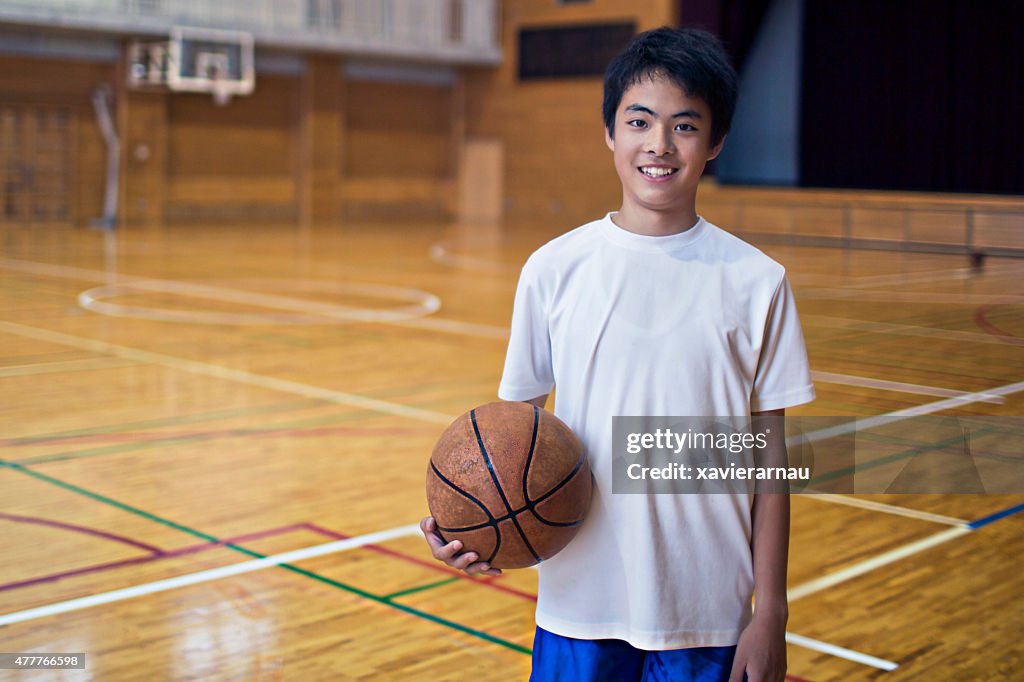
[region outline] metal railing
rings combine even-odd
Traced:
[[[172,25],[237,30],[252,32],[259,46],[413,58],[452,63],[496,64],[501,58],[498,30],[499,13],[498,0],[0,0],[0,23],[82,29],[106,33],[145,35],[166,35]]]

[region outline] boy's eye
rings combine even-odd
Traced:
[[[698,130],[694,126],[688,123],[681,123],[676,126],[676,131],[691,132]]]
[[[636,119],[627,121],[627,125],[631,127],[641,128],[646,126],[646,122],[640,119]]]

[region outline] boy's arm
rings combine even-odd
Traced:
[[[788,618],[787,577],[790,513],[790,501],[787,492],[755,492],[752,510],[752,548],[755,603],[753,620],[740,636],[730,682],[741,682],[745,671],[750,682],[781,682],[785,677],[786,665],[785,629]],[[783,424],[784,409],[752,413],[753,417],[767,418],[770,430],[765,456],[776,466],[786,466],[787,457]]]
[[[524,401],[533,405],[541,409],[544,409],[548,398],[549,394],[545,394],[540,396]]]

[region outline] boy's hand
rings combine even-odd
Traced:
[[[729,682],[783,682],[787,670],[785,635],[785,620],[780,624],[767,617],[759,618],[756,614],[754,619],[741,634],[737,647]]]
[[[468,574],[483,574],[491,576],[501,575],[501,569],[492,568],[485,562],[478,561],[479,557],[475,552],[460,553],[463,546],[461,541],[455,540],[446,544],[437,532],[436,523],[432,517],[428,516],[421,520],[420,527],[435,559],[443,562],[453,568],[464,571]]]

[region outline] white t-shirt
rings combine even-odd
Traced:
[[[552,240],[534,253],[524,265],[516,294],[509,347],[498,396],[507,400],[527,400],[556,390],[554,412],[583,440],[595,478],[595,498],[585,524],[567,548],[539,566],[540,581],[536,620],[543,629],[578,639],[618,638],[644,650],[733,645],[751,618],[752,581],[750,496],[683,494],[612,494],[612,417],[623,415],[686,416],[731,416],[794,406],[814,399],[803,338],[784,268],[758,250],[701,218],[690,230],[664,237],[637,235],[614,225],[611,214]]]

